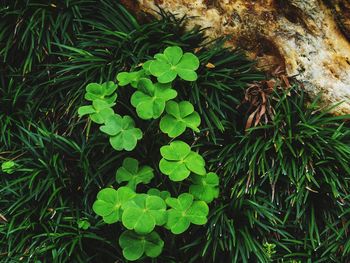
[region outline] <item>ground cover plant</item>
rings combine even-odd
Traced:
[[[350,261],[349,216],[349,158],[350,148],[348,116],[332,116],[315,101],[308,100],[298,82],[286,85],[285,81],[254,71],[254,62],[247,60],[240,51],[224,48],[224,38],[210,43],[203,34],[203,29],[183,30],[187,19],[160,11],[161,20],[145,16],[138,20],[116,1],[45,1],[1,1],[0,67],[0,262],[126,262],[125,255],[136,258],[141,262],[344,262]],[[194,225],[192,218],[183,219],[180,226],[170,223],[167,228],[160,226],[165,209],[174,220],[187,208],[183,205],[199,201],[210,203],[206,224]],[[175,46],[199,59],[198,67],[185,67],[162,51]],[[178,160],[192,157],[193,153],[199,153],[205,161],[206,176],[187,173],[193,169]],[[133,220],[135,215],[148,217],[147,229]],[[119,204],[134,195],[139,196],[121,211]],[[168,163],[177,163],[182,170],[178,173],[168,169]],[[171,149],[178,147],[184,152],[181,156],[173,156]],[[152,74],[142,80],[142,69]],[[105,124],[103,119],[113,112],[113,116]],[[146,213],[149,204],[158,208]],[[144,62],[157,59],[153,66]],[[118,130],[120,123],[126,129]],[[124,136],[134,138],[125,141]]]
[[[111,224],[121,221],[123,225],[127,230],[120,235],[119,242],[125,258],[132,261],[140,259],[144,254],[153,258],[158,257],[163,250],[164,242],[155,230],[155,226],[163,226],[174,234],[181,234],[189,228],[190,224],[205,225],[209,211],[208,203],[218,196],[218,177],[214,172],[207,173],[205,166],[205,161],[199,153],[191,150],[191,146],[185,142],[178,139],[160,147],[160,151],[162,158],[159,163],[159,171],[174,182],[182,182],[192,173],[197,183],[189,186],[195,194],[185,192],[174,198],[167,189],[160,191],[161,185],[150,189],[145,193],[137,193],[137,185],[141,183],[148,184],[154,177],[154,169],[149,166],[140,167],[137,159],[126,157],[123,162],[123,166],[118,169],[116,175],[116,181],[120,183],[126,181],[127,185],[116,189],[106,188],[100,190],[93,205],[94,212],[103,217],[104,223]],[[199,66],[199,59],[193,54],[188,52],[184,53],[180,47],[176,46],[165,47],[164,52],[155,54],[154,59],[144,62],[141,70],[133,72],[122,72],[117,74],[118,84],[109,81],[102,84],[94,83],[87,84],[85,98],[93,104],[79,107],[78,112],[81,117],[87,115],[93,122],[104,125],[100,126],[100,130],[109,136],[110,145],[117,151],[133,151],[143,136],[142,130],[135,127],[135,121],[128,115],[122,116],[114,112],[113,108],[116,104],[118,86],[125,86],[130,83],[132,88],[137,90],[131,95],[131,105],[135,107],[137,116],[143,120],[159,119],[165,109],[167,113],[160,121],[160,130],[173,138],[177,137],[185,132],[186,126],[199,133],[200,117],[190,102],[186,101],[174,102],[178,92],[171,85],[177,75],[182,79],[188,81],[195,81],[197,77],[196,71]],[[211,185],[206,183],[208,179],[217,183]],[[153,83],[152,76],[157,78],[159,82]]]

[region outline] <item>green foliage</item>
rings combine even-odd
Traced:
[[[113,92],[117,89],[117,85],[114,82],[110,81],[102,84],[95,83],[91,83],[86,86],[86,90],[85,99],[89,101],[92,101],[92,105],[84,106],[79,107],[78,112],[79,116],[81,117],[85,115],[89,115],[90,119],[97,124],[101,124],[105,123],[110,116],[113,116],[114,112],[112,108],[115,104],[117,98],[117,94]]]
[[[37,70],[39,66],[50,61],[52,52],[57,50],[53,43],[69,44],[73,43],[77,35],[81,32],[82,26],[81,21],[82,17],[89,14],[90,10],[94,5],[94,1],[87,1],[83,4],[82,0],[66,0],[53,3],[36,0],[28,1],[10,1],[6,0],[1,2],[0,11],[0,15],[2,19],[0,23],[1,32],[0,37],[0,54],[2,62],[18,69],[19,73],[24,75]]]
[[[171,85],[177,92],[176,102],[189,101],[201,117],[200,133],[193,134],[189,128],[178,138],[190,145],[193,151],[199,151],[205,158],[208,170],[216,172],[220,178],[220,195],[212,204],[206,225],[201,227],[193,225],[180,238],[158,226],[154,227],[166,245],[154,238],[149,244],[162,244],[154,255],[148,246],[138,259],[143,262],[277,262],[332,262],[341,263],[350,261],[349,224],[350,220],[348,168],[350,143],[348,116],[330,116],[327,109],[318,107],[318,101],[309,101],[296,85],[288,93],[278,89],[269,99],[276,117],[265,124],[244,132],[249,105],[240,106],[246,85],[267,77],[253,69],[254,62],[248,61],[241,52],[224,47],[225,38],[210,42],[203,37],[202,29],[184,30],[187,20],[159,10],[160,21],[147,17],[138,21],[117,1],[73,0],[54,1],[27,0],[23,1],[3,1],[0,10],[0,157],[1,161],[16,160],[15,175],[2,172],[0,179],[0,262],[124,262],[123,253],[116,241],[126,228],[121,224],[106,224],[92,210],[96,195],[101,188],[115,184],[115,173],[127,156],[139,159],[141,168],[146,164],[154,169],[154,176],[148,185],[139,184],[136,190],[165,199],[175,198],[192,187],[194,174],[182,183],[175,184],[158,170],[159,147],[169,143],[167,136],[159,132],[158,119],[145,122],[137,116],[130,100],[140,78],[145,77],[157,82],[149,70],[150,63],[142,63],[148,60],[156,60],[153,55],[169,46],[180,46],[184,52],[194,52],[200,62],[196,81],[188,82],[178,78]],[[106,143],[106,137],[86,118],[77,118],[76,112],[82,104],[88,83],[102,83],[107,80],[117,81],[119,86],[115,93],[119,98],[109,108],[123,116],[130,115],[144,136],[131,153],[117,152]],[[267,243],[276,245],[270,258],[264,246]],[[79,220],[91,223],[86,231],[78,225]],[[89,100],[86,116],[96,113]],[[144,241],[144,234],[134,239]],[[144,259],[153,255],[159,258]],[[131,253],[140,250],[131,248]]]
[[[7,161],[2,163],[1,168],[2,172],[9,174],[11,174],[15,172],[15,169],[16,163],[12,161]]]
[[[180,135],[185,131],[186,127],[188,127],[197,132],[199,132],[198,126],[199,126],[201,121],[200,117],[198,113],[194,111],[194,107],[190,102],[186,101],[181,101],[179,104],[173,101],[169,101],[166,105],[166,115],[161,119],[160,124],[160,128],[162,132],[167,133],[169,137],[174,138]]]
[[[107,188],[103,189],[98,193],[97,198],[93,205],[93,209],[95,213],[103,217],[104,223],[111,224],[120,221],[122,216],[122,212],[123,206],[128,200],[132,199],[135,195],[134,191],[127,187],[121,187],[116,190],[111,188]]]
[[[108,117],[105,121],[105,125],[101,126],[100,130],[110,136],[109,142],[115,150],[119,151],[123,150],[130,151],[134,149],[137,145],[137,141],[142,138],[142,132],[139,128],[135,128],[135,123],[133,119],[129,116],[122,116],[115,114]]]
[[[170,180],[175,181],[181,181],[185,179],[189,176],[191,172],[202,176],[206,174],[205,162],[202,156],[197,153],[192,151],[189,145],[181,141],[173,141],[169,145],[161,147],[160,151],[161,151],[162,158],[159,164],[159,167],[162,173],[169,176]]]
[[[164,200],[165,200],[169,197],[171,196],[170,192],[166,191],[160,191],[160,190],[156,188],[152,188],[148,190],[147,194],[150,195],[158,196],[162,198]]]
[[[85,99],[90,101],[101,100],[102,100],[110,104],[114,103],[117,97],[117,94],[113,94],[117,88],[117,86],[114,82],[110,81],[109,81],[102,84],[95,83],[91,83],[86,86],[86,90]]]
[[[137,86],[139,83],[140,78],[144,77],[145,75],[145,71],[143,70],[138,70],[140,71],[130,72],[121,72],[117,74],[117,79],[119,83],[120,86],[125,86],[130,84],[132,87],[137,88]]]
[[[202,200],[208,203],[212,202],[215,198],[218,198],[219,194],[219,178],[216,173],[210,172],[205,175],[206,176],[201,176],[194,174],[191,177],[193,184],[190,186],[189,191],[196,199]]]
[[[337,262],[343,261],[346,256],[335,249],[342,241],[331,241],[330,233],[337,233],[342,237],[342,227],[337,215],[341,214],[346,217],[341,211],[349,210],[335,200],[349,200],[345,189],[349,183],[341,175],[348,175],[348,162],[344,159],[349,149],[349,134],[343,121],[348,116],[331,116],[325,108],[321,113],[316,101],[307,104],[302,91],[296,86],[286,90],[276,90],[270,99],[273,104],[274,118],[265,125],[260,125],[245,132],[237,131],[226,137],[220,150],[213,152],[213,164],[221,163],[219,170],[224,171],[223,182],[227,188],[226,195],[237,200],[234,204],[228,202],[231,213],[218,211],[209,219],[209,223],[216,229],[208,240],[212,249],[208,255],[226,253],[234,256],[234,261],[240,259],[247,263],[252,252],[262,262],[270,261],[258,239],[276,244],[276,253],[272,256],[272,260],[290,258],[307,262],[321,262],[325,259]],[[225,236],[224,249],[219,247],[215,233],[221,233]],[[249,226],[242,228],[238,221],[249,222]],[[278,231],[280,238],[276,239],[272,233]],[[264,221],[269,217],[274,221]],[[223,220],[225,224],[216,225]],[[237,210],[231,209],[235,205]],[[269,208],[264,207],[269,203]]]
[[[8,155],[9,159],[15,159],[18,166],[16,170],[16,176],[4,174],[0,177],[0,193],[2,197],[0,201],[0,218],[7,218],[7,223],[0,219],[0,262],[7,262],[20,261],[29,262],[39,260],[43,262],[50,261],[69,262],[72,257],[78,262],[91,261],[97,254],[101,259],[106,260],[122,258],[121,254],[115,253],[113,237],[109,234],[111,230],[100,225],[94,217],[91,208],[99,184],[107,184],[110,179],[104,175],[113,167],[109,162],[121,158],[113,152],[105,151],[104,155],[99,154],[90,147],[96,143],[97,136],[90,137],[92,145],[83,146],[86,142],[82,136],[78,134],[67,136],[58,135],[56,131],[42,123],[38,126],[13,120],[11,130],[15,133],[10,137],[0,137],[7,143],[0,146],[2,154],[11,150],[11,155]],[[79,228],[77,221],[82,218],[88,220],[92,226],[86,230]],[[103,165],[100,169],[96,169],[96,163]],[[12,148],[6,148],[8,144]]]
[[[125,227],[130,230],[135,230],[136,233],[141,234],[148,234],[153,231],[154,227],[157,225],[162,226],[166,221],[166,205],[163,199],[159,197],[153,195],[141,194],[137,194],[131,201],[126,203],[123,207],[124,210],[122,218],[122,222]]]
[[[137,185],[141,183],[146,184],[147,184],[151,181],[154,176],[153,170],[150,166],[145,166],[139,167],[139,163],[136,159],[130,158],[129,157],[123,160],[123,166],[118,169],[116,173],[116,181],[119,183],[124,182],[128,182],[127,185],[130,189],[136,190]]]
[[[115,103],[110,104],[105,101],[97,99],[95,100],[94,100],[92,105],[86,106],[81,106],[78,111],[79,116],[89,115],[92,121],[96,123],[101,124],[105,123],[109,117],[113,116],[114,112],[111,107],[115,105]]]
[[[88,262],[103,261],[108,262],[123,261],[123,256],[115,241],[122,232],[121,227],[105,225],[95,217],[91,207],[99,189],[114,182],[115,171],[125,157],[104,144],[105,137],[100,133],[84,118],[79,119],[76,115],[77,109],[83,104],[84,90],[88,83],[103,83],[103,80],[113,80],[119,71],[128,70],[169,44],[187,46],[186,50],[192,50],[202,39],[201,31],[184,32],[183,21],[165,13],[160,21],[153,19],[144,25],[139,25],[134,17],[129,13],[117,1],[71,0],[52,3],[35,0],[5,1],[1,7],[0,68],[0,160],[17,160],[16,178],[3,173],[0,179],[1,198],[0,203],[0,262]],[[85,218],[92,224],[86,231],[78,227],[77,222],[80,218]],[[129,96],[123,96],[117,107],[129,101]],[[143,145],[136,151],[144,158]],[[8,222],[3,222],[3,216]]]
[[[149,71],[152,75],[157,77],[158,82],[163,83],[167,83],[171,82],[175,79],[177,75],[184,80],[189,81],[195,81],[197,78],[197,73],[195,72],[199,66],[199,60],[194,54],[190,53],[184,53],[180,47],[174,46],[172,47],[167,47],[163,53],[159,53],[154,56],[155,60],[153,60],[149,63],[144,65],[144,68]]]
[[[269,259],[272,259],[273,256],[276,252],[275,247],[276,249],[276,244],[265,242],[263,245],[266,254]]]
[[[172,208],[168,212],[167,228],[169,228],[173,234],[180,234],[187,230],[191,222],[192,223],[198,225],[204,225],[207,221],[207,216],[209,212],[209,209],[206,203],[202,201],[194,201],[192,195],[187,193],[183,193],[177,198],[172,198],[170,197],[166,199],[166,203]]]
[[[154,258],[159,256],[163,249],[164,242],[156,232],[152,232],[146,235],[140,235],[132,231],[126,231],[119,237],[119,244],[122,248],[124,257],[128,260],[133,261],[139,259],[145,253],[149,257]]]
[[[84,230],[88,230],[91,225],[89,221],[85,219],[79,219],[77,222],[79,228]]]
[[[138,116],[142,119],[146,120],[151,119],[155,119],[159,118],[162,114],[165,107],[165,103],[169,100],[174,98],[177,96],[177,92],[171,88],[169,84],[163,84],[159,83],[153,84],[150,79],[143,78],[139,80],[137,87],[139,89],[132,95],[131,99],[131,103],[136,109]]]
[[[95,213],[103,217],[103,221],[108,224],[115,223],[121,220],[124,227],[129,230],[135,231],[135,235],[127,234],[119,240],[123,250],[123,255],[130,260],[136,260],[144,254],[153,256],[160,254],[157,247],[156,253],[151,252],[153,248],[147,245],[147,238],[154,238],[154,230],[156,226],[164,226],[170,229],[173,234],[180,234],[187,230],[191,223],[198,225],[206,224],[209,209],[205,201],[193,201],[194,196],[188,193],[181,194],[178,199],[172,198],[169,191],[161,191],[155,188],[148,190],[149,194],[134,193],[138,184],[148,184],[154,176],[153,169],[149,166],[139,167],[139,163],[136,159],[128,157],[123,160],[123,165],[117,171],[115,180],[119,183],[127,181],[127,186],[116,189],[107,188],[100,191],[93,206]],[[181,47],[173,46],[165,49],[164,54],[155,54],[156,60],[147,61],[143,65],[147,72],[138,70],[135,74],[125,72],[119,73],[117,77],[120,86],[125,86],[129,84],[136,89],[131,96],[131,105],[135,107],[137,116],[142,120],[157,119],[162,115],[166,106],[167,115],[161,119],[160,129],[171,137],[180,136],[188,126],[199,133],[200,117],[190,102],[184,100],[178,103],[169,100],[176,98],[178,94],[176,90],[172,89],[172,82],[178,73],[184,80],[195,80],[197,76],[194,70],[199,67],[199,60],[195,55],[187,52],[183,55]],[[122,116],[115,114],[113,108],[117,95],[112,95],[117,86],[111,81],[101,85],[94,83],[87,85],[85,98],[93,102],[92,108],[100,111],[91,114],[92,110],[87,106],[79,107],[78,112],[79,116],[88,115],[96,123],[105,124],[99,129],[110,136],[110,142],[113,148],[118,151],[130,151],[135,149],[138,140],[142,138],[142,132],[139,128],[135,128],[135,121],[128,115]],[[191,172],[202,176],[206,175],[205,162],[203,157],[196,152],[192,151],[189,145],[182,141],[174,141],[169,145],[161,147],[160,151],[163,158],[159,162],[160,171],[166,175],[173,181],[182,181],[188,177]],[[155,74],[159,82],[153,83],[151,76],[147,76],[148,71],[153,74],[156,67],[159,73],[161,69],[158,59],[171,65],[171,70],[177,73],[169,73]],[[198,188],[194,187],[191,191],[195,192],[196,196],[212,200],[215,196],[200,196]],[[135,244],[131,245],[125,240],[129,239],[135,240]],[[96,121],[95,114],[99,114],[101,122]],[[143,235],[142,242],[137,241]],[[172,208],[167,210],[167,204]],[[106,108],[110,111],[105,113]]]

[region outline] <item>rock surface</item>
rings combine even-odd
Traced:
[[[280,65],[289,76],[294,76],[303,83],[306,91],[312,98],[321,92],[324,105],[331,105],[341,101],[345,102],[333,111],[337,114],[350,113],[350,0],[222,0],[138,0],[137,9],[154,14],[158,5],[165,10],[181,16],[186,15],[191,18],[187,26],[190,28],[196,25],[209,28],[206,33],[212,38],[225,35],[232,36],[227,44],[236,47],[244,48],[250,57],[258,60],[258,67],[268,71],[276,70]]]

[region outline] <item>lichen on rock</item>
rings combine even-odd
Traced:
[[[208,28],[207,33],[209,37],[214,38],[225,35],[232,36],[226,44],[235,47],[244,48],[248,56],[258,61],[258,67],[267,71],[272,71],[281,66],[289,76],[293,76],[304,84],[305,89],[312,99],[320,93],[324,105],[331,105],[343,101],[341,105],[332,111],[337,114],[350,113],[350,4],[345,0],[332,1],[328,0],[238,0],[234,1],[228,0],[145,0],[138,0],[138,8],[149,13],[155,14],[159,7],[180,16],[186,15],[190,17],[187,27],[191,28],[197,25]]]

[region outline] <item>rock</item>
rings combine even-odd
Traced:
[[[250,57],[258,60],[258,67],[267,71],[272,71],[279,67],[284,68],[287,74],[294,77],[303,83],[306,91],[312,98],[321,93],[322,102],[325,106],[344,101],[344,103],[332,111],[337,114],[350,114],[350,2],[346,0],[237,0],[152,0],[138,0],[138,8],[146,12],[156,14],[157,5],[164,9],[180,16],[186,15],[191,18],[188,23],[188,28],[198,25],[205,27],[211,27],[206,31],[209,37],[214,38],[225,35],[232,36],[227,44],[233,47],[242,47]]]

